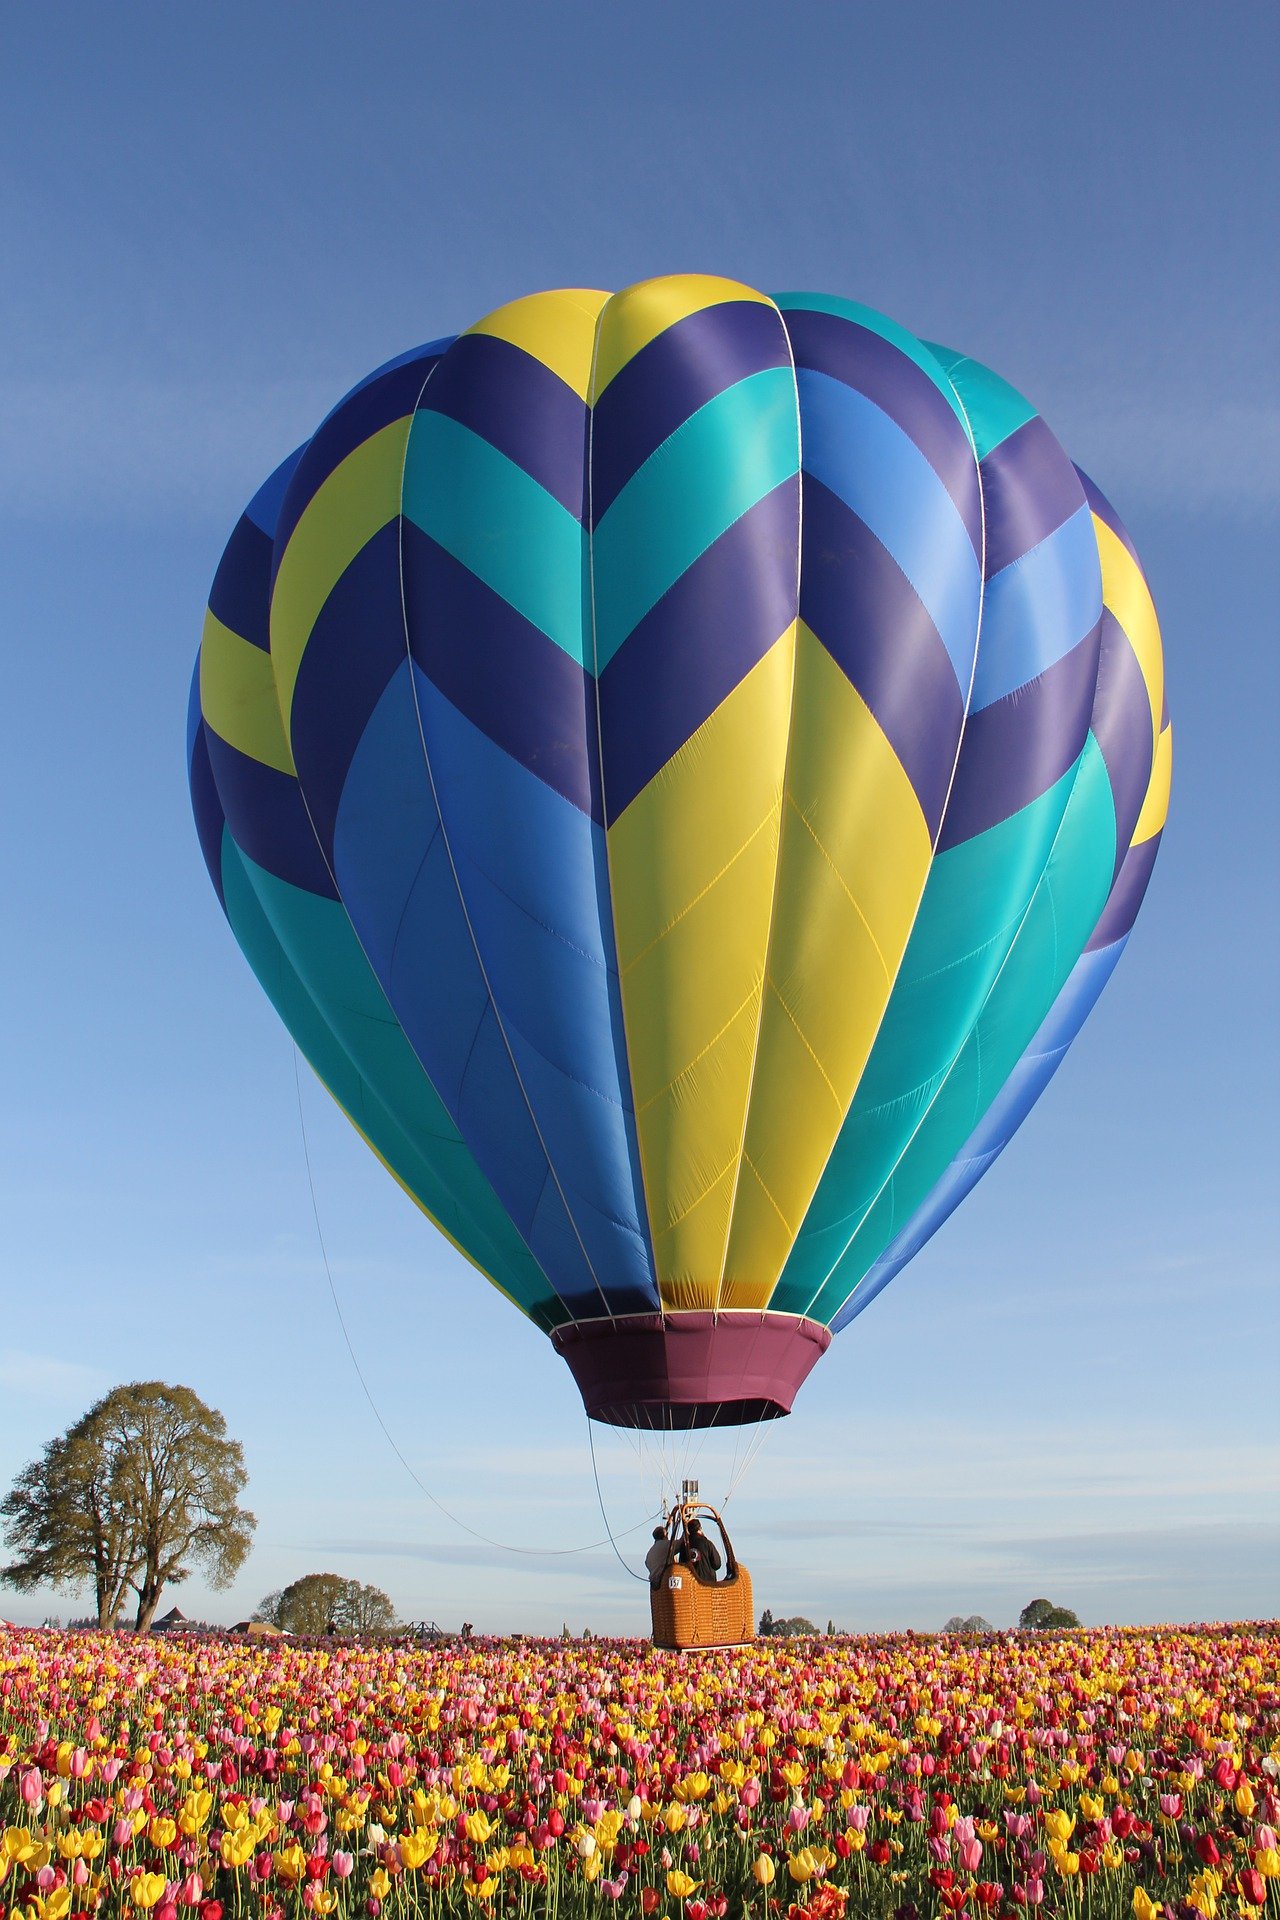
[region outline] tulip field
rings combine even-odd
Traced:
[[[1055,1915],[1199,1920],[1280,1912],[1280,1627],[1112,1630],[972,1640],[904,1636],[777,1642],[699,1655],[655,1654],[639,1642],[461,1641],[411,1649],[0,1630],[0,1919],[305,1920],[305,1915],[434,1920],[457,1914],[838,1920],[838,1916]]]

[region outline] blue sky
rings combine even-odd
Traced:
[[[563,1560],[512,1557],[469,1538],[426,1502],[369,1414],[333,1315],[311,1211],[290,1045],[224,928],[191,829],[182,757],[185,693],[209,579],[240,505],[344,389],[381,360],[540,286],[620,286],[658,272],[700,270],[851,295],[990,363],[1025,390],[1121,509],[1143,555],[1163,621],[1176,742],[1172,822],[1130,950],[1068,1063],[1006,1158],[911,1269],[838,1341],[728,1509],[763,1604],[857,1627],[934,1626],[957,1609],[1005,1622],[1042,1590],[1096,1622],[1273,1613],[1280,1572],[1277,1015],[1277,311],[1265,240],[1275,26],[1263,6],[1168,7],[552,5],[7,9],[2,31],[0,493],[5,922],[0,1041],[0,1483],[115,1380],[181,1378],[222,1408],[246,1448],[259,1541],[235,1592],[212,1599],[193,1581],[183,1606],[229,1619],[296,1574],[326,1566],[384,1584],[404,1614],[497,1627],[642,1627],[645,1600],[606,1549]],[[324,1237],[357,1349],[385,1421],[423,1482],[485,1534],[529,1546],[570,1546],[602,1537],[584,1421],[571,1381],[543,1341],[424,1225],[307,1076],[302,1091]],[[625,1438],[599,1436],[601,1483],[616,1531],[643,1521],[654,1491]],[[733,1442],[712,1439],[697,1469],[713,1496],[729,1483]],[[38,1619],[50,1602],[6,1596],[0,1610]]]

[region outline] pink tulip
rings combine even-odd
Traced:
[[[134,1837],[132,1821],[122,1816],[115,1824],[112,1831],[112,1840],[114,1845],[119,1848],[123,1848],[131,1843]]]
[[[870,1810],[866,1805],[857,1805],[847,1811],[846,1820],[848,1827],[858,1832],[865,1832],[869,1820]]]
[[[352,1853],[336,1849],[331,1857],[331,1866],[336,1877],[344,1879],[350,1876],[354,1865],[354,1857]]]
[[[787,1815],[786,1824],[790,1831],[797,1834],[801,1833],[808,1824],[810,1817],[809,1809],[801,1805],[796,1805],[791,1807]]]
[[[203,1883],[199,1872],[191,1871],[179,1883],[177,1896],[182,1905],[194,1907],[198,1906],[203,1895]]]
[[[976,1872],[983,1856],[983,1845],[976,1837],[968,1841],[960,1843],[957,1849],[957,1856],[961,1866],[969,1873]]]
[[[20,1795],[23,1802],[29,1809],[36,1810],[42,1805],[44,1796],[42,1775],[39,1769],[33,1767],[24,1771],[20,1778]]]

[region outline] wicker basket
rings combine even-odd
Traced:
[[[747,1643],[755,1638],[753,1591],[749,1573],[737,1560],[719,1514],[703,1502],[683,1502],[668,1517],[668,1566],[651,1589],[652,1638],[654,1646],[677,1650]],[[724,1542],[725,1576],[714,1582],[699,1580],[690,1566],[679,1563],[675,1555],[689,1518],[709,1516],[719,1529]]]

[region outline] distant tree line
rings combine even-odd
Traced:
[[[781,1617],[775,1618],[771,1610],[765,1609],[760,1618],[758,1632],[761,1637],[773,1637],[788,1638],[817,1635],[819,1631],[815,1623],[803,1616]]]

